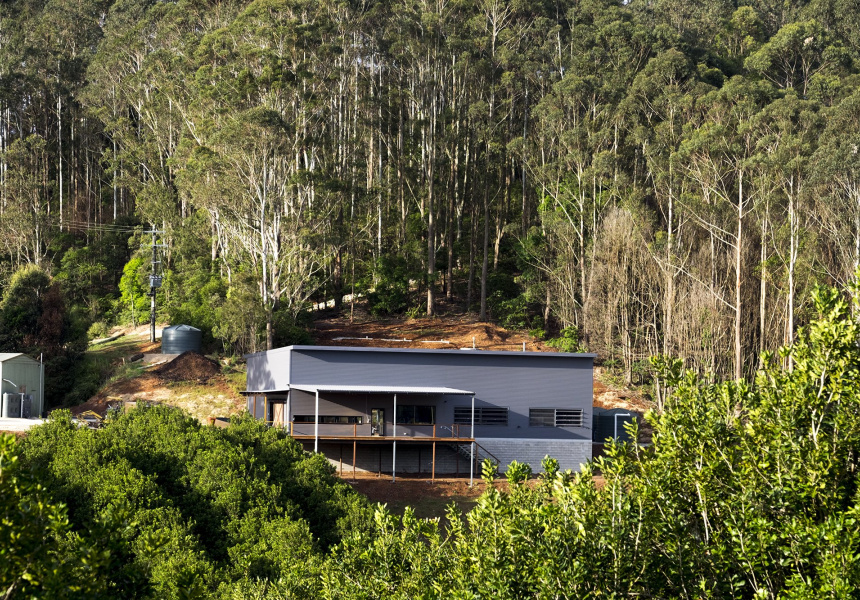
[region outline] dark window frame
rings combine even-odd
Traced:
[[[432,405],[402,405],[398,404],[395,413],[395,420],[397,425],[434,425],[436,422],[436,406]],[[429,412],[430,421],[426,420]]]
[[[356,424],[364,424],[364,415],[350,415],[346,416],[342,415],[319,415],[319,424],[337,424],[341,425]],[[295,423],[305,423],[314,424],[314,415],[293,415],[292,420]]]

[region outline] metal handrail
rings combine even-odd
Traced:
[[[409,438],[452,439],[471,439],[470,437],[462,438],[462,424],[411,424],[397,423],[397,439]],[[319,434],[324,435],[337,435],[345,437],[378,437],[382,439],[395,438],[391,435],[383,435],[377,436],[372,434],[372,425],[368,423],[356,424],[319,423]],[[264,423],[270,426],[279,426],[288,430],[290,436],[299,435],[305,436],[314,435],[314,423],[278,422],[268,420]],[[385,422],[386,429],[393,428],[392,422]],[[307,426],[307,431],[302,430]]]

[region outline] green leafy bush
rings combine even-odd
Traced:
[[[87,336],[89,340],[104,338],[108,336],[110,331],[110,327],[103,321],[99,321],[94,323],[88,328],[87,332]]]
[[[378,260],[375,273],[377,281],[375,289],[367,294],[368,306],[370,313],[376,316],[400,313],[407,309],[409,304],[409,270],[405,259],[397,256],[384,256]]]
[[[562,329],[559,337],[547,340],[546,344],[563,352],[576,353],[588,351],[581,340],[579,331],[577,327],[572,326]]]
[[[308,591],[314,587],[321,553],[368,519],[367,502],[334,476],[334,468],[320,455],[307,454],[280,429],[270,428],[250,418],[236,418],[228,429],[205,427],[177,410],[164,407],[142,406],[125,414],[114,416],[101,431],[76,427],[68,413],[58,412],[50,422],[33,430],[22,444],[23,460],[37,472],[47,492],[67,506],[71,532],[85,531],[89,523],[106,521],[119,510],[125,515],[122,535],[107,544],[95,544],[98,551],[109,554],[112,567],[98,574],[107,588],[126,598],[178,598],[228,595],[235,586],[262,578],[291,580],[299,573]]]

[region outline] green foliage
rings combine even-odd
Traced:
[[[312,590],[319,565],[318,555],[356,527],[361,527],[369,516],[366,502],[335,477],[333,467],[320,455],[308,455],[281,430],[269,428],[253,419],[236,419],[229,429],[204,427],[175,409],[142,406],[124,415],[115,415],[101,431],[77,427],[67,414],[55,412],[51,422],[32,431],[22,445],[24,461],[35,469],[49,494],[67,504],[71,531],[83,531],[91,522],[107,522],[119,513],[124,524],[117,534],[94,545],[97,550],[109,554],[112,566],[98,576],[105,586],[126,598],[177,598],[228,595],[262,578],[293,583],[297,589]]]
[[[587,352],[587,350],[581,339],[578,327],[573,326],[562,329],[559,337],[549,339],[546,343],[550,346],[557,349],[562,352],[576,353]]]
[[[66,507],[54,502],[45,490],[22,465],[19,449],[13,436],[4,433],[0,438],[0,586],[6,598],[100,598],[101,582],[98,577],[99,571],[107,567],[105,556],[93,548],[94,541],[72,533]]]
[[[314,339],[310,331],[297,320],[294,315],[287,311],[277,311],[273,317],[274,343],[275,347],[280,347],[292,345],[309,345],[314,343]]]
[[[133,326],[149,321],[150,300],[148,296],[149,289],[145,283],[149,267],[141,256],[134,256],[123,268],[123,274],[120,280],[119,287],[121,295],[116,304],[117,319],[121,322],[129,323]]]
[[[386,256],[379,259],[374,274],[376,281],[374,289],[367,294],[368,307],[371,313],[376,316],[402,313],[409,305],[409,284],[410,274],[406,260],[398,256]]]
[[[228,353],[241,354],[260,350],[263,346],[265,314],[253,287],[253,283],[247,277],[236,275],[233,284],[228,290],[223,305],[215,312],[216,322],[212,329],[212,335],[221,342]]]
[[[30,265],[22,268],[13,275],[0,303],[0,341],[5,351],[21,351],[25,345],[29,348],[35,345],[41,336],[42,331],[41,322],[43,316],[42,303],[51,286],[51,280],[44,270],[34,265]],[[45,334],[54,334],[53,328]]]
[[[188,324],[201,330],[205,347],[211,346],[215,337],[214,333],[219,323],[219,315],[224,306],[228,290],[227,282],[218,274],[211,271],[211,264],[202,259],[192,262],[184,262],[181,269],[165,271],[163,285],[166,297],[164,308],[169,322],[175,324]]]
[[[94,323],[87,329],[87,337],[91,340],[104,338],[108,336],[110,332],[110,327],[103,321],[99,321]]]

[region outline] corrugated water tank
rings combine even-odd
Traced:
[[[21,418],[21,394],[13,393],[4,393],[2,396],[2,409],[0,412],[3,418]]]
[[[191,326],[182,324],[184,325],[176,325],[164,328],[162,332],[162,353],[167,354],[180,354],[187,351],[200,352],[202,335],[200,330]]]

